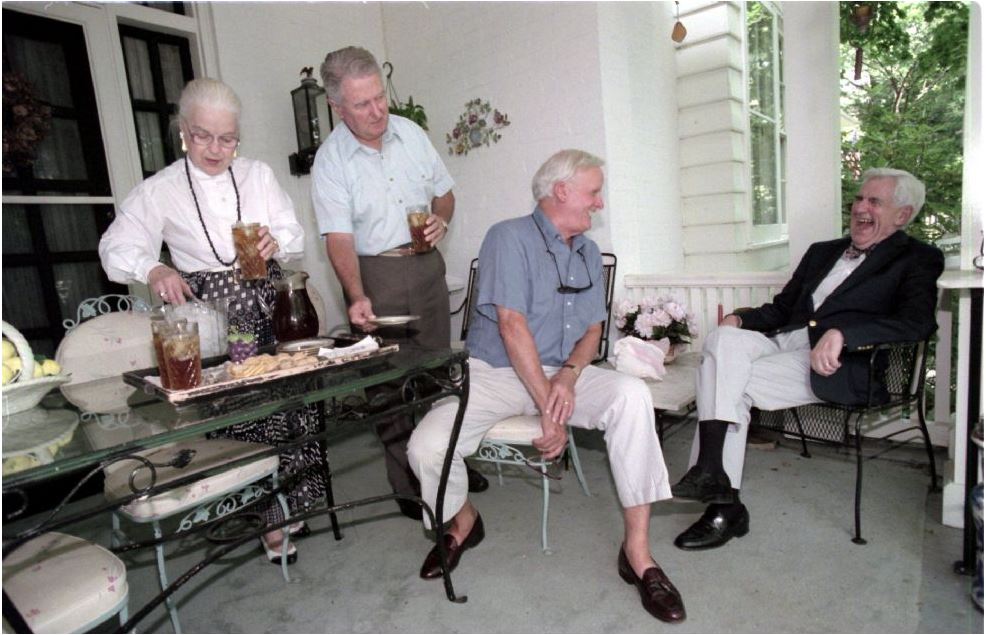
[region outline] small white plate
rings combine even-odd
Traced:
[[[291,353],[298,352],[316,351],[322,348],[333,348],[335,341],[330,338],[311,338],[300,340],[292,341],[280,344],[276,347],[278,352],[287,352]]]
[[[379,316],[370,321],[379,326],[393,326],[406,324],[420,319],[420,316],[414,315],[405,315],[401,316]]]

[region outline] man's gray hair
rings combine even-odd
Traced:
[[[561,182],[567,182],[574,178],[580,170],[604,166],[603,160],[589,153],[574,149],[566,149],[558,152],[553,155],[541,166],[533,177],[532,188],[534,199],[538,201],[552,196],[554,184]]]
[[[925,204],[926,188],[922,182],[909,172],[902,170],[890,168],[871,168],[864,172],[862,178],[862,185],[875,178],[895,178],[894,203],[897,207],[911,206],[913,211],[908,223],[915,218]]]
[[[320,75],[329,100],[337,104],[341,102],[342,97],[341,90],[342,81],[348,77],[363,77],[368,75],[375,74],[382,77],[381,68],[374,56],[368,50],[358,47],[350,46],[328,53],[320,68]]]
[[[235,116],[238,124],[241,110],[241,103],[235,92],[226,84],[218,80],[210,78],[196,78],[187,83],[182,91],[179,101],[178,115],[181,120],[187,120],[193,108],[198,107],[212,108],[229,112]]]

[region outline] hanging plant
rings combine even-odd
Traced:
[[[455,127],[446,136],[450,154],[461,155],[467,154],[472,149],[498,142],[502,135],[497,131],[511,124],[507,115],[491,107],[489,102],[483,102],[477,98],[465,103],[466,111],[461,115]]]
[[[391,79],[393,72],[393,65],[389,62],[384,62],[383,67],[386,72],[386,86],[389,103],[388,113],[404,117],[414,122],[424,130],[428,130],[427,121],[427,116],[422,105],[413,103],[413,96],[409,96],[407,103],[402,103],[397,94]]]
[[[34,163],[38,146],[50,130],[51,108],[36,97],[34,87],[22,74],[15,72],[4,72],[2,76],[3,88],[3,136],[2,140],[3,158],[3,173],[12,173],[17,166],[29,166]]]

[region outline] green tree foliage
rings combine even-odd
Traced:
[[[850,203],[857,190],[859,173],[867,168],[888,166],[909,170],[927,185],[927,201],[920,217],[907,228],[910,234],[928,241],[959,233],[961,212],[962,138],[969,8],[967,2],[840,2],[843,108],[859,123],[860,133],[843,134],[843,225],[848,228]],[[866,4],[873,12],[866,32],[861,32],[854,19],[854,8]],[[864,73],[861,81],[853,81],[856,46],[862,47]]]

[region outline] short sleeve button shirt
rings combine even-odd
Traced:
[[[481,359],[494,367],[507,367],[511,364],[498,328],[497,306],[522,313],[535,340],[542,366],[561,366],[589,327],[605,320],[605,287],[601,255],[596,243],[582,235],[573,237],[571,247],[565,243],[552,223],[538,206],[532,215],[500,222],[489,230],[480,249],[476,306],[467,338],[467,346],[472,356]],[[592,287],[578,293],[560,293],[560,276],[562,284],[576,288]]]
[[[411,241],[406,220],[406,207],[417,204],[430,205],[433,198],[443,196],[452,189],[454,183],[445,166],[424,131],[410,120],[391,114],[381,150],[377,151],[359,142],[345,124],[338,125],[317,153],[312,170],[312,195],[315,213],[320,233],[340,232],[353,234],[357,255],[375,255]]]

